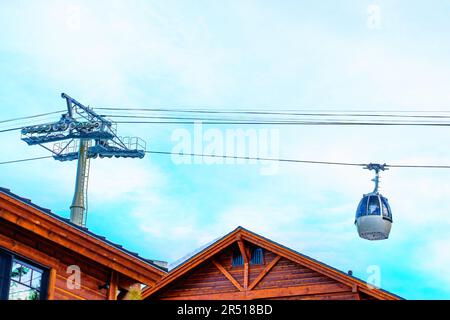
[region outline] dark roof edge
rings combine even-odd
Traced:
[[[242,230],[262,239],[275,245],[283,248],[293,253],[303,257],[321,265],[328,268],[340,273],[343,275],[358,281],[365,282],[359,278],[344,272],[323,262],[317,260],[288,247],[281,244],[258,234],[241,226],[238,226],[230,232],[219,238],[208,246],[177,266],[176,268],[172,269],[169,273],[173,272],[191,260],[200,255],[205,251],[235,232],[239,230]],[[375,289],[396,297],[402,300],[405,299],[395,294],[381,288],[377,288]]]
[[[211,242],[208,246],[204,247],[204,248],[180,263],[175,267],[168,272],[170,273],[178,269],[191,260],[200,255],[205,251],[224,239],[241,228],[243,229],[243,228],[239,226],[221,237],[216,239],[215,241]]]
[[[365,282],[365,281],[355,276],[351,275],[325,263],[317,260],[307,255],[301,253],[293,249],[283,245],[277,242],[260,235],[254,232],[243,227],[240,226],[235,229],[240,229],[252,234],[265,240],[273,244],[281,247],[305,258],[313,261],[325,267],[332,269],[337,272],[341,273],[343,275],[356,280],[358,281]],[[381,288],[377,288],[375,289],[396,297],[403,300],[405,299],[395,294]]]

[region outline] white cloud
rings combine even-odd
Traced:
[[[49,108],[48,104],[34,98],[37,91],[52,90],[65,91],[93,106],[130,106],[171,105],[245,108],[318,106],[348,109],[449,106],[449,67],[446,49],[423,40],[407,39],[410,33],[393,30],[389,20],[391,7],[382,7],[386,23],[377,35],[362,32],[354,24],[333,24],[349,17],[339,15],[316,21],[314,10],[289,10],[258,3],[220,5],[206,4],[200,14],[192,4],[135,1],[135,10],[130,10],[128,3],[117,1],[71,1],[69,5],[58,0],[28,4],[26,8],[3,2],[0,16],[4,29],[15,31],[1,34],[2,48],[19,59],[17,72],[8,82],[18,82],[21,112]],[[353,223],[354,210],[362,194],[372,190],[372,174],[359,168],[281,164],[279,175],[270,180],[259,177],[252,182],[243,177],[249,173],[237,168],[233,177],[251,191],[241,195],[242,187],[225,186],[228,180],[202,185],[201,193],[219,185],[232,196],[232,201],[216,212],[206,212],[201,203],[193,203],[172,187],[173,179],[184,179],[190,176],[174,175],[163,167],[145,160],[98,159],[92,162],[89,199],[94,207],[112,206],[136,227],[136,233],[150,246],[159,242],[167,249],[167,258],[174,259],[240,225],[313,256],[344,265],[355,248],[365,249],[372,244],[358,242]],[[331,161],[407,163],[449,163],[447,130],[391,128],[302,127],[281,130],[281,157]],[[446,197],[450,192],[447,173],[404,169],[393,169],[382,174],[382,192],[390,199],[394,212],[394,225],[388,245],[400,249],[434,225],[450,226]],[[2,169],[2,182],[25,191],[27,183],[32,186],[36,202],[57,204],[67,210],[72,196],[76,164],[47,160],[16,167],[21,169]],[[432,251],[433,262],[423,267],[437,277],[448,277],[450,273],[432,263],[449,264],[444,253],[449,241],[422,249]],[[1,141],[2,150],[14,150],[14,158],[30,156],[33,150],[11,135]],[[164,139],[165,129],[132,127],[133,132],[140,130],[147,138]],[[44,83],[46,87],[35,90],[23,90],[22,78]],[[73,27],[70,8],[79,7],[79,27]],[[363,249],[357,253],[363,264],[370,259],[379,260],[383,255],[370,257]],[[362,30],[366,30],[364,17],[351,17],[360,21]],[[437,240],[446,232],[439,230],[434,235]],[[6,151],[2,160],[10,157]]]
[[[122,202],[139,199],[145,194],[145,200],[149,202],[149,192],[155,192],[155,190],[164,188],[166,183],[164,175],[153,165],[149,163],[148,159],[144,158],[143,160],[137,159],[99,159],[91,160],[91,169],[89,185],[91,197],[99,199],[106,202],[113,200]]]

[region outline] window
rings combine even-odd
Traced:
[[[262,248],[253,248],[252,247],[251,252],[250,264],[263,264],[263,252]],[[243,266],[244,264],[244,260],[241,253],[239,249],[236,249],[233,251],[232,266]]]
[[[242,266],[244,263],[244,261],[241,253],[240,250],[236,249],[233,252],[232,262],[232,266]]]
[[[379,197],[377,196],[370,196],[368,207],[368,214],[371,215],[380,215],[380,208]]]
[[[357,210],[356,217],[357,218],[358,218],[367,214],[367,203],[368,197],[364,196],[360,202],[360,203]]]
[[[263,264],[263,249],[261,248],[254,248],[251,253],[251,257],[250,264]]]
[[[46,298],[46,291],[48,274],[47,270],[34,264],[6,252],[0,252],[0,300],[41,300]]]
[[[392,216],[391,209],[388,202],[387,198],[381,197],[382,205],[383,218],[387,220],[392,221]]]

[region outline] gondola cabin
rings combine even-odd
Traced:
[[[0,188],[0,300],[119,300],[123,299],[174,300],[186,299],[191,300],[219,299],[232,300],[265,299],[308,299],[335,300],[400,299],[396,295],[373,287],[352,276],[240,227],[183,259],[168,271],[164,262],[146,259],[51,212],[34,204],[29,200],[12,193],[8,189]]]
[[[390,233],[392,222],[392,213],[387,199],[377,192],[374,192],[369,194],[364,195],[359,204],[357,209],[355,221],[358,231],[360,237],[369,240],[383,240],[388,238]]]

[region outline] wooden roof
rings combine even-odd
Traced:
[[[36,205],[29,200],[21,197],[4,188],[0,188],[0,218],[4,219],[53,242],[65,247],[131,278],[146,285],[151,286],[166,274],[167,270],[157,264],[152,260],[146,259],[141,257],[137,254],[127,250],[121,246],[93,233],[86,228],[81,227],[53,213],[49,210]]]
[[[365,294],[372,298],[386,300],[397,300],[402,298],[398,296],[381,289],[373,288],[369,288],[366,282],[302,254],[275,242],[250,231],[242,227],[239,227],[234,230],[189,258],[167,274],[154,286],[145,289],[142,295],[143,299],[153,297],[166,290],[170,289],[170,286],[183,277],[188,275],[195,268],[200,267],[208,263],[212,262],[217,268],[221,269],[221,265],[216,261],[215,257],[229,247],[238,245],[244,257],[245,253],[243,241],[247,242],[271,252],[278,256],[277,260],[271,264],[267,265],[266,270],[261,273],[260,278],[255,280],[253,284],[244,283],[245,290],[240,283],[233,283],[242,293],[226,295],[227,299],[259,298],[250,291],[246,291],[253,288],[279,259],[284,258],[321,274],[335,280],[341,284],[351,288],[355,292],[360,292]],[[228,273],[228,277],[231,282],[237,282]],[[226,270],[220,270],[226,275]],[[194,298],[202,299],[198,296]]]

